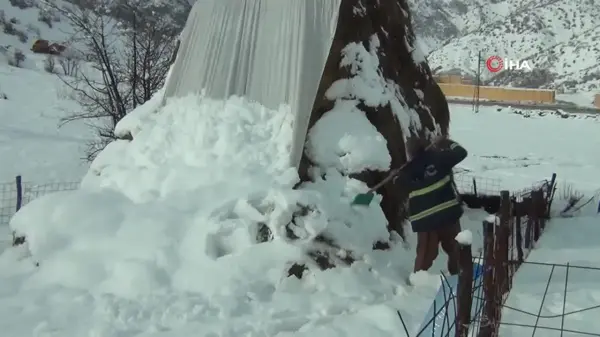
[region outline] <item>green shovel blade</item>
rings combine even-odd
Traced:
[[[374,197],[374,193],[372,192],[368,192],[366,193],[358,194],[354,199],[351,204],[352,205],[359,205],[366,206],[370,205],[370,204]]]

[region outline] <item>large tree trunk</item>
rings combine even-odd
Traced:
[[[343,0],[340,6],[337,28],[314,103],[309,123],[308,134],[317,121],[333,108],[335,102],[327,98],[325,93],[336,80],[357,76],[347,67],[340,66],[342,59],[342,49],[352,42],[360,43],[368,50],[376,53],[379,60],[379,72],[382,81],[394,82],[399,88],[392,100],[383,106],[367,106],[362,99],[356,106],[365,113],[371,124],[375,126],[387,141],[387,147],[392,159],[392,168],[402,165],[418,143],[429,142],[433,133],[448,133],[449,119],[449,112],[446,100],[438,85],[434,82],[428,65],[415,45],[415,37],[411,22],[407,0],[381,0],[377,1]],[[404,205],[407,196],[405,191],[391,183],[379,191],[383,197],[381,205],[388,221],[388,229],[397,231],[404,238],[402,224],[407,216]],[[412,128],[410,134],[404,134],[399,115],[408,113],[413,108],[420,120],[421,128]],[[354,176],[372,186],[382,179],[388,172],[363,171]],[[310,181],[309,168],[318,164],[311,161],[305,150],[299,170],[302,181]],[[368,46],[374,35],[379,39],[380,45],[376,51]],[[309,135],[306,140],[310,142]]]

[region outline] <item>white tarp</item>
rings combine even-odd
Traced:
[[[191,93],[200,93],[205,89],[208,96],[218,99],[224,99],[233,95],[242,96],[259,102],[266,107],[276,109],[282,104],[289,105],[295,116],[291,164],[297,166],[301,158],[308,122],[318,87],[335,32],[341,0],[198,0],[193,7],[183,32],[179,51],[165,89],[165,99],[184,96]]]

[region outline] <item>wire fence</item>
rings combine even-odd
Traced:
[[[454,175],[454,179],[458,192],[463,195],[492,196],[499,196],[501,189],[501,180],[499,179],[492,178],[474,175],[467,171],[455,170]]]
[[[532,306],[517,306],[518,301],[506,301],[497,304],[502,308],[503,319],[498,322],[500,335],[509,336],[521,335],[534,336],[572,336],[600,336],[600,331],[591,331],[597,328],[597,324],[592,324],[593,320],[600,316],[600,298],[596,298],[589,292],[589,288],[596,288],[597,280],[600,280],[600,268],[569,264],[557,264],[525,261],[521,265],[527,265],[537,276],[536,281],[533,286],[538,287],[536,294],[543,289],[543,293],[536,297],[539,301],[539,306],[532,311]],[[577,295],[578,291],[581,295],[577,300],[577,304],[582,304],[584,295],[589,305],[585,307],[569,303],[569,296]],[[513,296],[526,295],[517,289],[513,289]],[[587,286],[578,283],[583,279]],[[547,275],[545,280],[542,284],[543,275]],[[528,293],[532,289],[523,289]],[[558,274],[563,274],[560,280]],[[553,302],[548,300],[553,296]],[[568,310],[567,307],[576,309]],[[572,274],[578,274],[575,278]],[[514,306],[511,302],[517,302]],[[544,311],[551,312],[548,315]],[[586,313],[590,316],[582,316]],[[573,323],[578,327],[572,327]]]
[[[525,261],[545,230],[556,188],[556,174],[551,179],[541,181],[529,189],[514,192],[500,191],[496,196],[471,189],[463,189],[464,193],[480,196],[482,204],[497,201],[495,216],[483,221],[484,245],[483,256],[472,257],[471,246],[462,246],[460,254],[461,270],[456,288],[447,287],[450,291],[445,291],[443,305],[436,309],[430,321],[415,334],[410,334],[400,311],[398,315],[402,322],[407,336],[416,337],[460,337],[475,336],[479,337],[518,336],[549,336],[552,331],[557,336],[600,336],[600,332],[588,330],[580,317],[585,313],[600,314],[600,296],[595,302],[588,300],[588,306],[582,308],[581,297],[574,303],[569,303],[568,298],[575,291],[585,292],[580,283],[574,287],[573,282],[581,282],[581,277],[569,277],[576,270],[598,273],[595,277],[588,275],[588,283],[594,285],[600,277],[600,268],[585,266],[532,262]],[[514,284],[522,287],[514,290],[516,297],[525,295],[536,298],[540,302],[535,310],[518,300],[509,301],[509,296]],[[527,277],[527,271],[537,276],[533,291],[522,286],[525,282],[515,282],[517,271],[525,264],[523,278]],[[550,270],[546,274],[532,269],[542,265]],[[569,318],[577,323],[576,328],[567,324]],[[564,275],[557,277],[558,269],[565,269]],[[475,264],[480,264],[481,273],[476,272]],[[555,298],[549,304],[549,293]],[[559,290],[549,291],[554,280],[553,288]],[[477,185],[477,179],[469,178],[476,183],[470,186]],[[555,324],[546,324],[550,321]],[[547,314],[544,310],[552,312]]]
[[[25,181],[24,182],[21,176],[17,176],[14,182],[6,183],[0,183],[0,225],[7,225],[12,217],[20,208],[37,198],[55,192],[73,190],[79,188],[79,182],[60,182],[39,184]]]
[[[561,336],[565,333],[575,336],[600,336],[600,333],[566,327],[565,319],[587,312],[600,311],[600,300],[587,307],[567,311],[569,288],[572,281],[568,276],[575,270],[598,271],[596,280],[600,279],[600,269],[586,266],[566,265],[524,261],[545,230],[556,188],[556,174],[549,180],[544,180],[530,188],[515,192],[501,191],[499,180],[465,174],[455,174],[455,181],[462,197],[473,196],[465,202],[474,203],[497,215],[493,220],[488,219],[483,222],[484,243],[483,256],[473,257],[470,244],[461,246],[460,257],[461,270],[457,286],[452,287],[448,279],[442,275],[442,282],[446,284],[443,302],[438,308],[434,307],[432,317],[418,333],[411,335],[400,312],[398,316],[404,326],[406,336],[417,337],[462,337],[473,336],[482,337],[513,336],[516,332],[507,329],[530,329],[527,334],[535,337],[536,332],[546,337],[551,330]],[[18,176],[13,183],[0,183],[0,225],[8,223],[10,219],[20,208],[36,198],[54,192],[78,189],[79,182],[65,182],[41,184],[25,182]],[[517,271],[524,265],[546,266],[550,269],[545,288],[537,311],[507,303]],[[561,314],[542,314],[552,280],[556,280],[557,269],[564,269]],[[553,326],[544,325],[544,320],[560,320],[560,324]],[[481,266],[478,272],[476,265]],[[518,335],[526,335],[519,331]]]

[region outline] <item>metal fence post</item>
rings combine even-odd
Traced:
[[[22,205],[22,178],[19,174],[17,177],[16,175],[16,190],[17,194],[16,207],[16,212],[17,212],[21,209]]]

